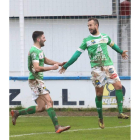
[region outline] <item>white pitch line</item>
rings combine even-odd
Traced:
[[[53,134],[56,132],[42,132],[38,133],[32,133],[26,134],[16,135],[12,135],[9,137],[15,137],[26,136],[31,135],[44,134]],[[79,131],[92,130],[101,130],[101,128],[89,128],[87,129],[81,129],[71,130],[65,131],[65,133],[68,132],[75,132]],[[123,126],[109,127],[105,127],[105,129],[119,128],[128,127],[132,126],[130,125],[125,125],[127,126]]]

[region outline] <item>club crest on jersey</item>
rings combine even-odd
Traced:
[[[103,38],[98,42],[101,43],[107,43],[108,41],[108,39],[107,38]]]
[[[43,52],[39,54],[39,59],[43,59],[44,58],[43,53]]]
[[[93,40],[91,40],[91,42],[92,44],[97,43]]]

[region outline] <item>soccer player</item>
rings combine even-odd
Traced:
[[[127,119],[130,117],[126,115],[123,112],[123,98],[122,85],[120,81],[119,77],[113,65],[113,63],[109,56],[107,48],[108,45],[114,50],[119,53],[120,53],[123,59],[127,59],[128,57],[129,56],[125,53],[128,51],[122,51],[111,39],[107,34],[101,33],[99,31],[99,24],[98,20],[94,18],[90,18],[88,21],[88,27],[91,34],[86,38],[84,38],[82,43],[81,45],[74,54],[71,58],[67,63],[63,65],[63,67],[59,70],[60,74],[64,73],[67,68],[74,63],[83,52],[87,49],[90,61],[92,71],[91,72],[92,78],[92,82],[95,87],[96,94],[95,103],[96,101],[96,106],[99,118],[98,121],[99,127],[103,129],[104,127],[103,117],[102,110],[102,103],[103,89],[105,84],[107,83],[111,83],[114,87],[116,91],[116,95],[119,113],[118,118]]]
[[[68,126],[63,127],[59,125],[57,117],[55,112],[53,108],[53,102],[50,96],[50,92],[45,86],[43,80],[42,82],[43,76],[43,72],[51,70],[57,70],[59,66],[63,66],[66,62],[61,63],[48,59],[41,48],[42,47],[44,46],[44,42],[46,41],[44,34],[44,32],[40,31],[36,31],[34,32],[33,32],[32,36],[34,43],[34,44],[31,48],[28,55],[28,68],[30,72],[28,80],[29,81],[29,85],[32,91],[32,98],[37,104],[37,106],[31,106],[25,109],[20,110],[16,111],[17,110],[11,110],[12,120],[13,125],[17,124],[16,123],[16,120],[20,115],[33,114],[37,112],[47,111],[47,112],[51,119],[55,128],[55,132],[58,133],[60,133],[71,128]],[[44,68],[44,63],[53,66],[45,67]]]

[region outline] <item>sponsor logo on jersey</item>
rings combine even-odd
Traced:
[[[117,102],[115,93],[115,89],[113,85],[111,84],[106,84],[104,87],[103,95],[102,104],[105,105],[117,105]],[[125,93],[125,88],[126,87],[122,86],[123,95],[123,99],[124,99]]]
[[[106,60],[105,54],[104,56],[103,51],[100,45],[100,43],[97,48],[95,56],[94,56],[92,61],[96,63],[103,63],[101,62]]]

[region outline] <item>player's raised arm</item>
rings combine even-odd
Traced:
[[[76,51],[67,63],[63,65],[63,66],[59,71],[60,74],[64,73],[66,69],[76,61],[81,54],[81,52],[77,51]]]
[[[63,66],[59,71],[60,74],[64,73],[67,68],[75,62],[82,53],[83,52],[84,52],[87,47],[85,39],[84,39],[81,45],[73,55],[67,63],[63,65]]]
[[[124,51],[119,48],[119,46],[114,43],[110,38],[109,36],[108,38],[108,43],[107,44],[114,50],[120,54],[121,54],[123,59],[127,59],[128,57],[129,56],[125,53],[129,51],[125,50]]]
[[[121,54],[123,59],[127,59],[128,57],[129,56],[125,53],[129,51],[125,50],[124,51],[119,48],[120,47],[115,44],[111,47],[111,48],[117,52]]]

